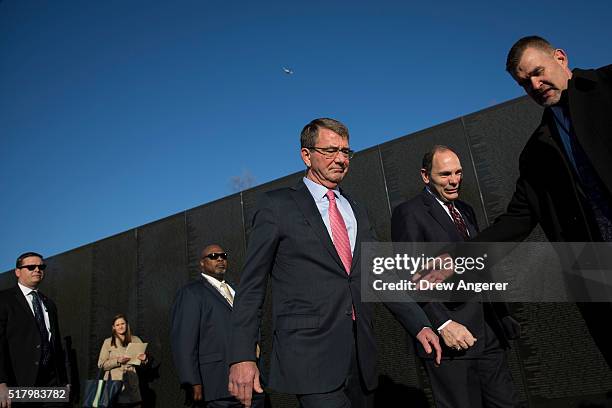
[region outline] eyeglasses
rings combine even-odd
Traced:
[[[29,271],[33,271],[37,268],[42,271],[43,271],[46,269],[47,265],[45,264],[38,264],[36,265],[22,265],[19,269],[25,268],[29,270]]]
[[[214,253],[214,252],[204,256],[204,258],[207,258],[211,260],[216,260],[220,258],[224,260],[227,260],[227,253],[224,252],[220,253]]]
[[[311,146],[313,147],[306,147],[311,150],[314,150],[321,154],[326,158],[331,159],[336,157],[338,153],[341,153],[343,157],[350,159],[353,157],[355,152],[352,150],[347,148],[333,147],[326,147],[326,148]]]

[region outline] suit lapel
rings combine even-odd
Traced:
[[[478,232],[476,228],[476,224],[474,219],[472,219],[472,211],[468,210],[468,205],[462,201],[458,200],[454,203],[460,212],[466,225],[470,239],[476,236]]]
[[[456,226],[446,212],[436,200],[431,193],[426,190],[424,190],[421,194],[424,204],[432,218],[440,225],[449,236],[449,241],[462,241],[463,237],[459,233]]]
[[[292,196],[297,206],[302,213],[305,220],[319,238],[326,249],[339,266],[344,270],[344,267],[326,227],[323,221],[320,213],[310,192],[302,180],[291,190]]]
[[[566,156],[565,150],[562,146],[556,127],[553,134],[550,124],[554,124],[551,126],[555,128],[554,123],[553,114],[550,109],[545,109],[543,115],[542,123],[545,125],[541,126],[537,129],[537,133],[536,137],[538,141],[554,149],[556,153],[562,155],[565,160]]]
[[[25,319],[28,319],[34,327],[34,331],[38,332],[38,326],[32,310],[29,305],[21,289],[17,286],[14,290],[14,295],[17,303],[25,314],[29,317]],[[39,291],[39,297],[43,303],[42,307],[46,309],[49,317],[49,330],[51,334],[51,340],[52,344],[55,341],[53,328],[55,320],[55,316],[52,308],[48,307],[48,300],[46,296]]]
[[[29,316],[33,324],[37,324],[36,323],[32,310],[29,305],[26,299],[21,290],[17,285],[14,289],[14,294],[16,302],[22,309],[25,314]]]
[[[212,293],[212,295],[225,305],[228,309],[232,310],[232,305],[230,305],[228,301],[208,280],[202,276],[200,278],[202,281],[203,285],[205,289]]]
[[[576,192],[577,195],[585,196],[585,193],[581,190],[581,185],[576,178],[575,172],[570,160],[563,146],[550,109],[546,109],[543,114],[542,125],[538,129],[535,138],[540,143],[539,147],[540,151],[540,157],[542,162],[559,161],[566,171],[572,181],[570,185],[577,189]]]
[[[468,220],[467,217],[464,217],[468,230],[470,239],[476,236],[478,232],[475,227],[475,226],[472,221],[473,220]]]
[[[542,120],[543,126],[540,125],[536,139],[543,144],[541,146],[543,150],[541,156],[542,162],[546,162],[549,160],[555,160],[560,159],[560,161],[565,168],[572,181],[572,185],[580,185],[576,179],[576,178],[573,166],[562,143],[558,130],[554,122],[553,114],[550,109],[545,109]],[[548,154],[551,158],[549,159]]]

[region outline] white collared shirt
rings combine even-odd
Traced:
[[[235,298],[235,291],[225,280],[221,281],[213,277],[203,273],[201,273],[202,276],[226,299],[231,306],[232,302],[228,299],[226,294],[222,288],[221,289],[221,284],[224,283],[228,288],[233,298],[234,296]]]
[[[329,200],[326,195],[329,189],[326,187],[316,183],[304,176],[303,180],[313,198],[328,232],[330,237],[333,240],[330,221],[328,212],[329,208]],[[353,211],[347,199],[341,195],[339,189],[336,188],[331,190],[333,190],[336,197],[337,206],[344,220],[347,230],[351,247],[351,251],[353,255],[357,233],[357,222]]]
[[[34,291],[38,292],[38,290],[34,290],[25,286],[18,282],[18,286],[22,292],[31,310],[33,315],[35,315],[34,311],[33,300],[33,295],[30,293]],[[44,303],[41,296],[39,296],[40,301],[43,312],[45,324],[48,334],[50,340],[51,338],[50,325],[49,316],[46,305]]]

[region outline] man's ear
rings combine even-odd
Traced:
[[[569,64],[568,57],[566,53],[563,49],[555,49],[553,56],[553,57],[557,63],[566,68],[567,68]]]
[[[420,171],[422,179],[425,184],[429,184],[430,180],[429,179],[429,175],[426,169],[422,168]]]
[[[311,167],[310,152],[311,151],[307,148],[303,147],[302,149],[301,147],[301,157],[305,165],[309,168]]]

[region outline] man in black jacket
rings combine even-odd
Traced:
[[[450,303],[429,302],[422,304],[423,309],[444,340],[443,361],[438,368],[430,357],[424,354],[422,348],[417,345],[417,353],[424,361],[432,387],[437,408],[514,407],[516,400],[511,376],[504,350],[509,346],[508,339],[516,337],[517,333],[505,333],[503,319],[518,331],[518,324],[510,317],[507,306],[503,303],[480,302],[476,299],[470,302]],[[456,242],[475,237],[478,231],[477,221],[473,208],[459,198],[463,174],[461,163],[456,153],[447,146],[436,145],[423,156],[421,175],[425,188],[420,194],[394,208],[391,224],[393,242]]]
[[[8,405],[8,387],[58,387],[67,385],[64,355],[61,344],[57,309],[53,301],[37,290],[44,277],[45,266],[42,255],[34,252],[27,252],[17,258],[15,272],[18,281],[15,287],[0,292],[0,408]]]

